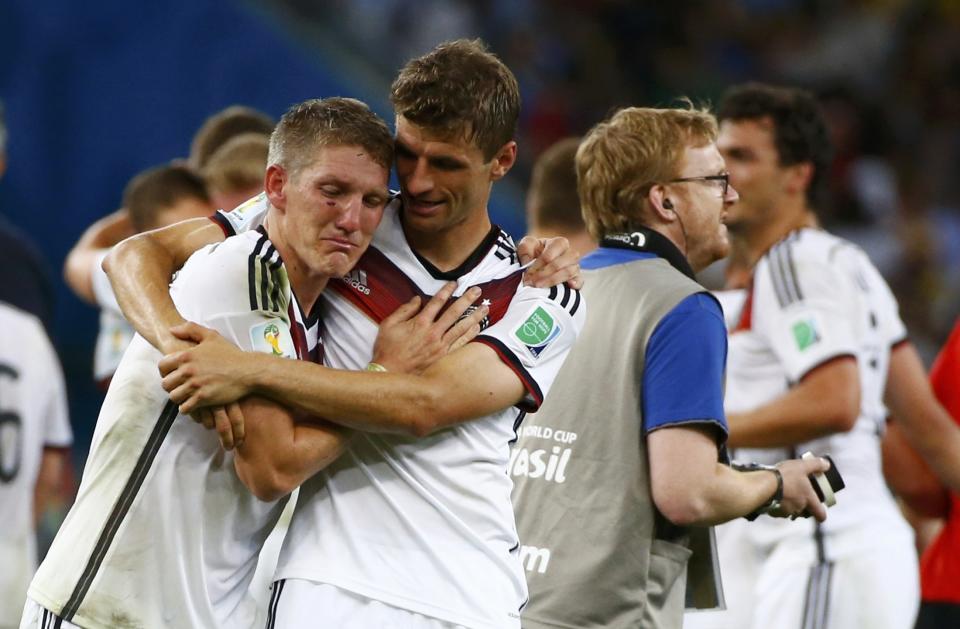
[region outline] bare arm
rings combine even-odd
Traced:
[[[205,245],[222,241],[225,236],[219,226],[206,218],[197,218],[134,236],[118,244],[104,260],[104,266],[124,315],[134,328],[150,343],[164,354],[187,345],[173,336],[168,329],[185,322],[176,308],[169,294],[169,286],[173,273],[182,266],[192,253]]]
[[[509,407],[521,401],[525,392],[521,380],[497,355],[491,347],[478,343],[471,343],[442,359],[418,376],[393,373],[368,374],[325,369],[323,374],[308,374],[301,369],[296,384],[287,378],[297,376],[292,370],[276,369],[264,370],[255,386],[256,391],[287,402],[309,413],[327,417],[341,425],[364,431],[401,433],[417,436],[425,436],[454,424],[486,415]]]
[[[922,363],[914,347],[909,343],[902,343],[891,352],[889,371],[884,397],[884,401],[912,447],[918,452],[944,485],[954,491],[960,491],[960,429],[934,396]]]
[[[946,517],[949,506],[949,499],[945,489],[917,452],[911,447],[896,419],[888,423],[882,442],[882,452],[883,472],[888,484],[898,497],[920,516],[938,518]]]
[[[164,387],[183,412],[192,412],[201,406],[222,404],[250,393],[281,401],[310,415],[326,417],[340,425],[366,431],[401,433],[422,436],[450,425],[501,410],[519,402],[526,392],[519,378],[487,345],[471,343],[446,356],[419,374],[353,372],[328,368],[303,361],[292,361],[235,349],[210,330],[202,332],[206,337],[195,348],[165,357],[160,364]],[[205,364],[201,370],[194,362]]]
[[[96,305],[96,299],[93,288],[93,272],[95,261],[108,249],[134,233],[129,217],[125,209],[121,209],[98,220],[85,230],[78,241],[67,255],[63,271],[66,283],[76,295],[88,303]]]
[[[708,428],[679,426],[659,428],[647,435],[652,496],[657,508],[667,519],[681,526],[717,524],[752,513],[772,498],[777,486],[775,475],[767,471],[740,472],[718,462],[718,451],[713,432]],[[826,510],[817,497],[807,477],[809,473],[824,471],[829,467],[822,459],[785,461],[779,465],[784,484],[784,499],[780,510],[773,515],[785,516],[808,512],[821,521],[826,518]]]
[[[322,420],[300,417],[288,409],[274,402],[259,397],[250,397],[241,401],[240,406],[245,419],[246,439],[237,449],[234,463],[238,476],[254,495],[265,501],[273,501],[287,495],[306,480],[331,463],[342,453],[348,440],[347,431]]]
[[[855,423],[859,413],[860,399],[860,388],[857,364],[852,357],[843,357],[828,362],[807,373],[802,380],[783,395],[769,403],[744,413],[730,413],[727,418],[730,429],[729,446],[734,447],[786,447],[831,434],[849,431]]]
[[[50,506],[62,498],[64,476],[69,466],[69,453],[68,449],[52,448],[44,448],[34,492],[34,522],[36,523]]]

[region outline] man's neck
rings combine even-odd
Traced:
[[[445,272],[455,269],[464,263],[489,234],[492,226],[488,213],[484,213],[438,232],[423,232],[409,227],[407,222],[403,221],[404,234],[409,245],[418,255],[427,260],[439,270]]]
[[[806,227],[817,227],[818,223],[815,214],[804,205],[793,211],[779,214],[777,219],[739,232],[731,232],[731,240],[737,241],[734,246],[740,250],[743,258],[752,268],[760,258],[775,244],[794,231]]]

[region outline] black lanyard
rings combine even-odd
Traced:
[[[654,230],[644,227],[639,227],[630,232],[608,234],[603,237],[600,242],[601,247],[630,250],[639,252],[652,253],[666,260],[676,269],[688,277],[695,280],[695,275],[686,258],[674,244],[666,237]]]

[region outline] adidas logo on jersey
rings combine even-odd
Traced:
[[[355,269],[341,278],[346,283],[362,294],[369,296],[371,291],[367,284],[367,275],[366,271]]]

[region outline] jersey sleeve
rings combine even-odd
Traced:
[[[261,193],[229,211],[219,209],[209,218],[224,230],[225,237],[228,237],[251,230],[263,225],[269,206],[265,193]]]
[[[547,289],[529,287],[521,284],[503,317],[473,340],[491,346],[505,364],[513,370],[523,383],[527,394],[517,407],[529,412],[535,412],[542,402],[582,328],[586,317],[586,304],[581,292],[563,285]]]
[[[723,388],[727,349],[727,337],[723,313],[717,300],[707,293],[696,293],[685,298],[662,319],[649,339],[644,360],[642,383],[642,401],[643,433],[666,427],[699,424],[713,425],[719,428],[725,440],[728,430],[723,408]]]
[[[857,355],[855,318],[859,312],[853,300],[857,289],[848,277],[825,259],[818,259],[794,246],[787,240],[777,245],[760,262],[755,273],[755,287],[752,325],[754,330],[765,337],[786,373],[787,378],[794,383],[816,367],[838,357]]]
[[[209,246],[191,258],[171,287],[171,294],[178,309],[186,319],[215,330],[229,341],[246,351],[257,351],[296,359],[297,353],[290,329],[290,292],[288,279],[276,253],[264,235],[258,240],[250,233]]]

